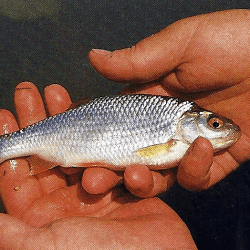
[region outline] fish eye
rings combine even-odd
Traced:
[[[208,123],[212,128],[217,129],[221,128],[223,125],[224,124],[222,120],[218,118],[214,117],[212,118],[210,118],[208,122]]]

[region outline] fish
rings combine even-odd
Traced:
[[[178,165],[180,161],[194,140],[200,136],[209,139],[215,152],[231,146],[241,137],[240,128],[232,120],[201,108],[194,102],[166,96],[138,94],[99,97],[88,99],[78,107],[72,108],[64,112],[48,118],[15,132],[0,136],[0,162],[21,157],[27,156],[31,166],[31,173],[35,174],[57,166],[66,167],[83,167],[100,166],[115,170],[123,170],[127,167],[136,164],[143,164],[154,170],[167,169]],[[46,164],[37,164],[40,159]]]

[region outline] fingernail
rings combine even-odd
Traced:
[[[107,55],[111,53],[111,51],[100,49],[94,49],[90,50],[97,54],[102,55]]]

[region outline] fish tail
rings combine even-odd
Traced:
[[[0,163],[2,163],[7,160],[10,159],[12,159],[18,157],[17,150],[14,146],[15,146],[12,139],[12,133],[10,134],[6,134],[1,136],[0,139]]]
[[[4,162],[4,161],[8,159],[6,158],[4,152],[6,151],[4,149],[5,147],[2,137],[0,140],[0,164]]]

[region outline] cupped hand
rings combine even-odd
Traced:
[[[110,179],[116,184],[121,178],[119,174],[103,172],[98,168],[88,175],[93,179],[93,173],[104,176],[109,181],[106,185],[101,177],[99,182],[102,186],[99,191],[103,194],[89,194],[82,186],[82,168],[71,169],[55,168],[34,176],[30,175],[29,165],[25,158],[21,158],[14,160],[6,161],[0,165],[0,194],[7,214],[0,214],[0,249],[7,249],[142,249],[163,249],[167,248],[178,249],[196,249],[189,231],[185,224],[172,209],[157,198],[143,199],[136,198],[120,188],[114,188],[110,191],[103,192],[111,188]],[[15,105],[18,118],[18,124],[12,114],[6,110],[0,110],[0,133],[7,133],[29,125],[46,117],[45,108],[41,96],[33,83],[23,82],[16,87],[15,96]],[[69,107],[71,103],[70,97],[65,89],[59,85],[51,85],[45,89],[45,101],[49,116],[63,111]],[[91,181],[84,184],[91,189]]]
[[[250,158],[250,121],[249,117],[250,111],[250,43],[250,32],[249,28],[250,16],[249,10],[229,10],[191,17],[176,22],[159,32],[141,41],[133,47],[111,52],[100,50],[92,50],[89,55],[90,61],[94,68],[105,77],[115,81],[137,83],[126,92],[168,95],[193,100],[202,107],[232,119],[241,129],[242,135],[239,141],[232,147],[217,154],[213,155],[211,144],[203,138],[198,138],[187,153],[178,167],[177,178],[180,183],[187,188],[195,190],[205,189],[216,183],[233,171],[242,163]]]

